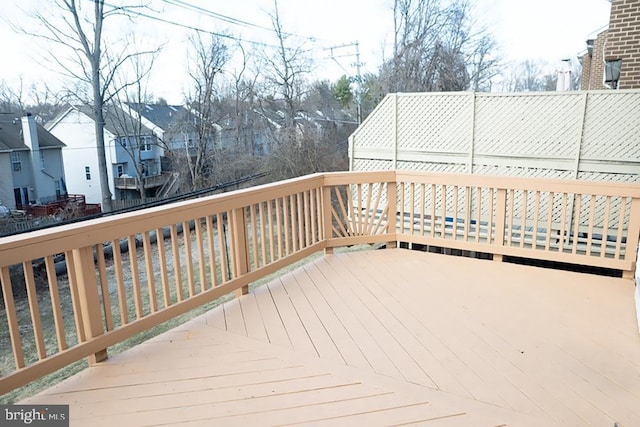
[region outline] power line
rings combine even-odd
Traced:
[[[216,32],[185,24],[159,17],[160,16],[154,16],[135,10],[128,10],[127,14],[133,15],[153,20],[167,24],[198,32],[212,35],[240,42],[242,42],[259,46],[278,49],[279,46],[269,44],[241,38],[241,37],[234,36],[227,34]],[[106,3],[104,4],[115,8],[116,6]]]
[[[161,0],[165,3],[181,8],[204,14],[208,16],[231,24],[258,29],[274,33],[277,33],[274,28],[262,26],[254,23],[225,15],[213,11],[199,6],[197,6],[182,0]],[[317,42],[316,38],[283,31],[281,34],[287,36],[291,36],[314,42]]]

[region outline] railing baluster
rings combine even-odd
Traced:
[[[508,211],[508,215],[506,219],[507,231],[507,246],[512,246],[514,226],[514,215],[515,195],[514,190],[510,188],[509,193],[509,199],[508,204],[509,206]]]
[[[404,198],[405,187],[406,183],[402,182],[401,184],[400,182],[400,234],[404,234],[404,222],[405,202],[405,196]]]
[[[593,193],[590,196],[590,205],[588,223],[588,231],[586,251],[586,255],[592,255],[593,230],[594,229],[595,213],[596,197]]]
[[[257,219],[256,206],[255,204],[251,204],[249,208],[249,218],[248,220],[251,225],[251,237],[252,247],[253,264],[253,268],[259,268],[260,264],[258,256],[259,251],[258,242],[258,237],[257,232],[258,228],[256,222]],[[252,263],[249,261],[249,267],[251,270]]]
[[[271,200],[267,202],[267,212],[268,220],[269,228],[268,226],[269,232],[269,247],[270,261],[274,262],[276,258],[275,246],[276,240],[276,227],[274,227],[274,220],[273,205],[274,201]]]
[[[292,196],[283,197],[283,217],[284,239],[284,256],[288,256],[291,252],[290,232],[289,234],[290,227],[289,224],[292,219],[289,213],[289,207],[288,207],[290,203],[289,198]]]
[[[441,225],[441,237],[444,238],[446,237],[446,225],[447,203],[447,189],[446,185],[441,185],[442,208]]]
[[[436,221],[436,193],[437,189],[435,184],[431,184],[431,221],[430,234],[433,239],[435,237]]]
[[[174,282],[176,293],[177,301],[180,302],[183,300],[182,282],[182,277],[180,255],[177,228],[177,224],[172,224],[170,227],[170,235],[173,258],[174,276]]]
[[[574,232],[572,248],[572,254],[577,254],[578,242],[579,242],[580,228],[582,194],[575,194],[574,197],[575,198],[574,209],[573,207],[575,213],[573,217],[574,223]]]
[[[227,250],[225,231],[224,216],[220,213],[216,213],[216,222],[217,226],[219,247],[221,260],[220,259],[221,271],[221,283],[225,283],[229,278],[229,276]]]
[[[477,193],[477,209],[476,222],[475,231],[476,237],[475,239],[476,243],[480,243],[480,234],[481,234],[480,230],[482,214],[482,198],[483,192],[481,187],[477,187],[476,189]]]
[[[9,267],[2,267],[0,270],[0,284],[2,287],[3,298],[8,325],[11,344],[13,352],[16,370],[25,367],[25,363],[20,334],[18,320],[13,293]]]
[[[541,195],[539,190],[535,190],[534,213],[533,221],[532,240],[532,249],[537,249],[538,230],[539,224],[540,205],[540,201]]]
[[[122,257],[119,240],[114,240],[111,242],[113,253],[114,263],[118,296],[120,319],[122,325],[127,325],[129,322],[127,302],[127,298],[124,283],[122,265],[123,267]],[[72,268],[68,264],[68,270],[72,272]]]
[[[413,236],[415,229],[415,183],[411,182],[409,186],[410,211],[409,216],[409,224],[410,230],[409,234]]]
[[[561,207],[560,230],[558,246],[558,251],[563,254],[564,251],[565,236],[566,224],[567,202],[567,193],[563,192],[561,199]]]
[[[57,341],[58,343],[58,350],[62,351],[68,348],[66,337],[64,322],[57,278],[53,256],[47,256],[45,259],[45,264],[47,275],[49,289],[51,297],[51,302]],[[113,329],[111,318],[110,306],[108,311],[105,306],[105,313],[107,316],[107,328]],[[103,287],[103,302],[105,292]],[[102,256],[102,264],[104,264],[104,259]],[[108,292],[106,292],[107,300],[108,302]],[[102,248],[102,245],[97,245],[101,248]]]
[[[79,342],[86,342],[86,336],[83,322],[82,321],[82,315],[81,306],[79,301],[78,288],[78,279],[76,275],[76,269],[74,256],[72,251],[66,251],[65,256],[69,283],[69,287],[73,310],[74,320],[76,328],[77,337]],[[125,311],[126,309],[126,298],[125,301]]]
[[[47,357],[41,318],[38,301],[38,297],[36,289],[34,276],[31,261],[26,261],[22,263],[23,267],[24,275],[26,285],[27,295],[34,337],[38,358],[41,360]]]
[[[130,269],[132,281],[132,285],[134,297],[135,308],[136,318],[139,319],[143,317],[143,311],[139,275],[139,271],[136,250],[136,244],[134,235],[129,235],[127,239],[128,243],[128,249]]]
[[[202,225],[202,218],[196,218],[195,221],[196,244],[198,256],[198,262],[200,289],[200,293],[204,292],[207,288],[206,269],[206,260],[204,248],[204,235]]]
[[[498,188],[497,191],[496,214],[496,219],[495,244],[499,247],[505,246],[505,237],[506,217],[507,207],[506,209],[507,190],[503,188]],[[498,253],[496,254],[494,250],[494,255],[493,259],[496,261],[502,261],[502,254]]]
[[[154,269],[150,237],[149,232],[143,232],[143,248],[144,252],[146,273],[148,294],[149,302],[149,306],[151,313],[157,312],[157,303],[155,286]]]
[[[609,219],[611,211],[611,196],[606,196],[606,199],[604,211],[604,216],[602,228],[601,245],[600,257],[603,258],[605,257],[606,253],[608,238]]]
[[[266,222],[267,222],[265,206],[266,202],[260,202],[258,211],[259,213],[260,231],[260,235],[261,257],[261,263],[263,266],[269,263],[267,255],[266,242],[267,238],[266,231]]]
[[[459,192],[459,188],[456,184],[453,187],[453,200],[452,223],[452,234],[453,240],[457,240],[458,220],[458,208]],[[466,241],[467,235],[468,220],[466,213],[465,214],[463,229],[463,237]]]
[[[464,219],[463,238],[465,242],[468,241],[469,237],[472,218],[471,199],[472,201],[472,188],[469,186],[463,186],[464,192]],[[456,214],[457,210],[454,209],[454,218],[453,220],[457,230],[457,219],[458,215]],[[459,188],[457,185],[455,188]]]
[[[524,249],[525,243],[527,218],[528,216],[528,190],[523,190],[522,195],[522,213],[521,224],[520,243],[520,247]]]
[[[102,298],[102,305],[105,318],[106,329],[107,331],[115,329],[114,328],[111,305],[109,285],[107,275],[105,259],[104,249],[102,244],[98,244],[94,246],[98,264],[98,270],[100,281],[100,286]],[[48,275],[52,274],[55,281],[55,267],[51,258],[51,269],[52,273],[49,273],[50,268],[47,264],[47,269]],[[56,283],[56,294],[57,292],[57,281]],[[53,296],[53,290],[51,290]]]
[[[620,213],[619,217],[617,234],[616,239],[615,255],[615,259],[620,259],[621,255],[621,250],[623,235],[625,218],[626,216],[627,198],[622,196],[620,204]]]
[[[161,285],[162,283],[164,308],[170,307],[171,303],[171,299],[169,283],[167,266],[166,253],[164,239],[164,231],[161,227],[156,230],[157,241],[158,259],[160,269]]]
[[[298,245],[297,249],[301,250],[305,247],[304,237],[305,233],[304,232],[304,210],[303,206],[302,193],[297,193],[296,196],[297,219],[298,231],[297,235]]]
[[[310,195],[310,215],[311,235],[311,239],[310,243],[315,244],[318,240],[317,229],[318,231],[317,222],[318,218],[317,197],[318,189],[313,189]]]
[[[495,243],[495,229],[493,224],[494,210],[495,206],[494,199],[494,194],[495,192],[492,186],[489,190],[489,202],[488,211],[489,217],[488,215],[487,233],[487,237],[486,242],[489,244]]]
[[[550,251],[550,246],[552,231],[553,212],[554,206],[555,192],[549,192],[547,219],[546,230],[545,251]]]
[[[396,225],[397,217],[397,183],[395,182],[387,182],[386,185],[387,204],[386,211],[386,224],[384,229],[386,233],[390,233],[394,235],[393,240],[387,241],[387,248],[395,248],[397,245],[397,237],[395,237],[397,233],[397,223]],[[384,211],[381,217],[381,222],[385,214]]]
[[[303,191],[303,203],[304,221],[305,243],[305,248],[311,245],[311,226],[310,199],[311,195],[310,191]]]
[[[218,285],[217,275],[215,242],[214,233],[214,229],[212,217],[211,215],[207,215],[205,219],[206,224],[207,236],[207,245],[209,264],[209,271],[211,287],[213,288]]]
[[[421,203],[420,210],[420,229],[421,231],[420,235],[423,236],[425,235],[425,226],[426,228],[425,219],[425,208],[426,202],[425,198],[426,196],[425,185],[423,182],[420,186],[420,205]]]
[[[276,217],[277,231],[278,253],[278,259],[281,259],[283,256],[283,248],[282,237],[283,233],[282,226],[282,215],[280,207],[281,205],[280,199],[275,200]]]
[[[187,271],[188,292],[190,298],[196,294],[195,289],[195,277],[193,267],[192,244],[190,229],[190,225],[189,221],[185,221],[182,223],[183,231],[184,250],[185,258],[185,264]]]

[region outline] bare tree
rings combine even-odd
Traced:
[[[394,36],[393,57],[384,63],[380,73],[381,81],[386,92],[409,91],[446,91],[482,88],[495,73],[497,59],[493,57],[494,41],[484,28],[478,28],[471,16],[471,0],[454,0],[443,6],[440,0],[394,0],[393,12],[394,24]]]
[[[263,72],[272,96],[282,104],[284,115],[284,128],[293,128],[295,119],[301,100],[304,95],[306,88],[305,76],[310,73],[311,65],[308,53],[303,44],[290,43],[291,35],[284,31],[278,8],[278,0],[274,0],[274,8],[270,15],[272,26],[277,38],[277,48],[265,51],[263,58],[265,65]]]
[[[55,0],[54,5],[56,13],[50,13],[46,10],[36,10],[32,15],[42,26],[41,32],[34,32],[18,29],[23,32],[46,40],[58,46],[65,48],[69,55],[65,57],[58,56],[56,52],[52,51],[49,60],[58,65],[61,70],[79,84],[90,88],[89,97],[94,116],[98,163],[102,196],[102,210],[111,211],[111,194],[108,181],[104,134],[104,104],[109,101],[109,96],[126,89],[127,85],[114,89],[114,78],[119,67],[133,56],[145,54],[141,52],[130,52],[127,46],[123,46],[119,52],[109,52],[106,46],[115,46],[104,43],[104,27],[106,20],[117,15],[131,20],[131,10],[144,6],[105,6],[104,0],[92,0],[93,8],[92,13],[87,13],[76,0]],[[74,91],[75,96],[84,101],[84,96]]]
[[[502,75],[502,80],[500,89],[505,92],[520,92],[543,91],[553,91],[556,89],[557,75],[549,71],[550,67],[545,63],[541,61],[529,60],[513,63],[505,66]]]
[[[211,186],[210,178],[218,149],[216,140],[219,136],[219,126],[216,122],[219,102],[219,80],[223,70],[230,57],[229,49],[220,36],[211,35],[207,40],[198,33],[190,37],[189,75],[192,83],[192,91],[188,95],[188,115],[181,126],[184,139],[184,150],[179,150],[174,146],[174,160],[185,165],[189,175],[191,191]]]
[[[143,109],[150,99],[147,91],[149,79],[158,50],[151,55],[141,56],[132,56],[120,69],[114,79],[119,83],[115,87],[128,87],[127,91],[117,90],[110,97],[111,101],[106,113],[118,132],[119,136],[116,140],[117,145],[126,152],[135,171],[136,181],[140,198],[144,202],[146,198],[145,178],[148,168],[143,161],[141,156],[143,149],[158,147],[157,136],[152,134],[149,129],[144,126],[142,120]]]

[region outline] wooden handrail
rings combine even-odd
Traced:
[[[249,284],[313,253],[345,245],[383,243],[394,247],[398,241],[493,254],[496,260],[506,255],[620,269],[629,278],[635,269],[640,223],[640,185],[397,171],[345,172],[317,174],[232,192],[18,235],[0,238],[0,273],[6,314],[0,321],[7,322],[12,349],[0,355],[3,370],[0,385],[1,394],[87,356],[93,364],[106,358],[106,348],[230,292],[247,293]],[[48,283],[50,304],[38,304],[33,269]],[[11,290],[27,287],[28,312],[22,316]],[[32,338],[19,331],[24,324],[35,331]],[[113,257],[113,268],[107,267],[107,257]],[[73,315],[60,315],[63,308]]]

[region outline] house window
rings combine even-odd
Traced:
[[[91,175],[90,168],[89,166],[85,166],[85,176],[86,180],[91,180]]]
[[[22,167],[20,153],[18,152],[12,152],[11,154],[11,158],[13,169],[14,172],[18,172],[21,171]]]
[[[58,199],[60,197],[62,193],[61,189],[61,185],[59,180],[55,180],[54,183],[55,188],[56,196]]]
[[[152,150],[151,137],[149,136],[142,136],[141,139],[140,151],[150,151]]]
[[[45,157],[43,152],[39,152],[40,160],[40,162],[41,170],[45,170]]]
[[[127,137],[122,137],[118,139],[121,146],[125,148],[127,147]]]
[[[119,177],[123,175],[124,173],[124,164],[116,164],[116,176]]]
[[[619,82],[621,67],[621,58],[616,60],[607,60],[605,63],[605,84],[607,84],[612,88],[617,90]]]

